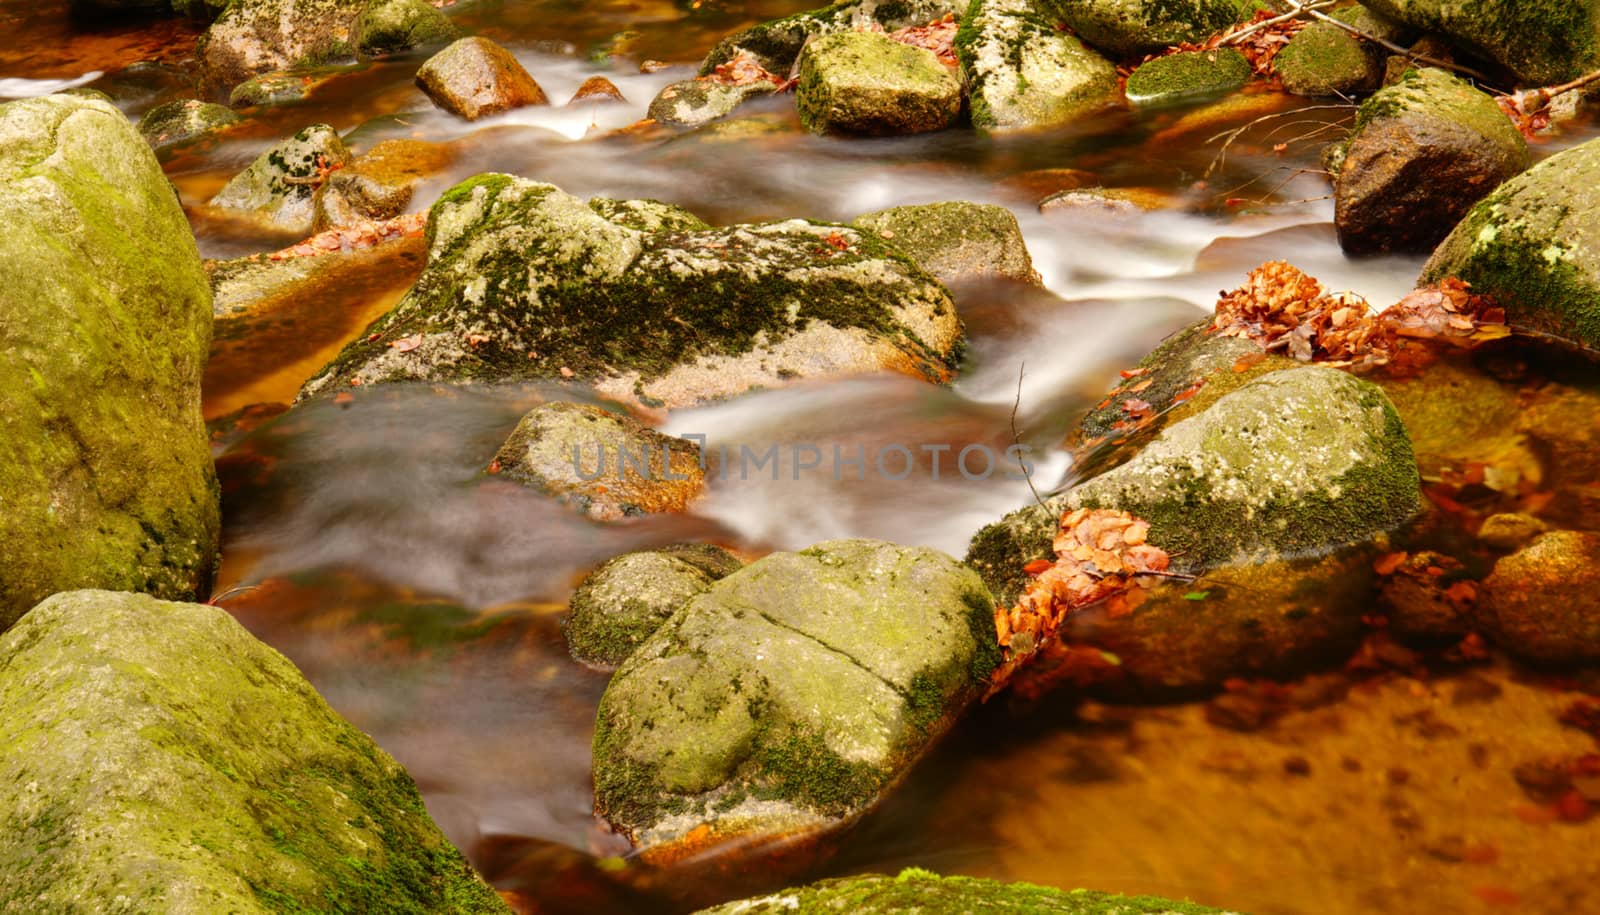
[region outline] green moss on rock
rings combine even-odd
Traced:
[[[1136,104],[1151,106],[1186,102],[1216,97],[1243,87],[1253,74],[1252,67],[1238,50],[1224,48],[1208,51],[1192,51],[1164,56],[1139,66],[1128,78],[1126,88],[1128,99]]]
[[[948,14],[961,15],[968,0],[843,0],[830,6],[802,12],[761,23],[725,38],[714,47],[702,64],[699,74],[704,77],[742,51],[751,54],[769,71],[783,75],[790,73],[807,41],[814,37],[875,26],[891,31],[908,26],[925,25]]]
[[[309,234],[314,224],[314,199],[328,169],[341,168],[351,161],[350,153],[336,131],[325,123],[305,127],[288,139],[264,152],[247,168],[235,177],[209,202],[209,206],[222,213],[255,222],[267,228],[301,236]]]
[[[1273,59],[1273,67],[1287,91],[1300,96],[1343,96],[1362,95],[1376,90],[1382,84],[1385,58],[1374,45],[1329,22],[1315,22],[1294,35]]]
[[[962,84],[929,50],[906,45],[874,32],[839,32],[812,39],[799,58],[796,103],[802,124],[813,133],[853,135],[898,135],[936,131],[952,125],[961,112]]]
[[[690,79],[671,84],[663,88],[649,105],[647,116],[658,124],[676,128],[695,128],[724,117],[746,101],[773,94],[778,89],[774,83],[763,81],[734,86],[707,79]]]
[[[647,233],[666,231],[698,231],[712,227],[687,209],[659,201],[646,199],[634,199],[628,200],[598,197],[589,199],[588,206],[606,220],[615,224]]]
[[[371,0],[355,20],[353,32],[356,51],[363,58],[385,57],[425,48],[441,46],[459,38],[460,31],[443,12],[423,0]]]
[[[1238,0],[1054,0],[1049,5],[1076,34],[1095,48],[1118,57],[1142,55],[1187,42],[1197,42],[1225,29],[1236,22],[1247,20],[1254,14],[1255,4]]]
[[[852,224],[866,231],[874,232],[903,250],[925,270],[947,285],[994,277],[1035,285],[1040,283],[1016,217],[1003,206],[958,201],[903,206],[861,215]]]
[[[104,101],[84,96],[57,95],[0,105],[0,276],[0,468],[0,630],[51,593],[83,587],[107,587],[187,600],[207,594],[216,562],[220,523],[216,480],[200,410],[200,382],[211,339],[211,296],[188,222],[152,151],[120,111]]]
[[[240,117],[227,107],[194,99],[184,99],[157,106],[146,113],[138,123],[138,131],[155,150],[161,150],[195,141],[238,122]]]
[[[8,750],[0,764],[0,807],[7,811],[0,835],[0,908],[19,911],[85,912],[124,909],[170,913],[451,912],[484,915],[509,911],[429,819],[413,781],[396,762],[330,709],[288,660],[254,639],[222,609],[114,592],[78,591],[49,598],[0,639],[0,736]]]
[[[1531,85],[1549,85],[1569,80],[1600,66],[1600,7],[1591,2],[1567,0],[1362,0],[1364,5],[1389,18],[1426,32],[1437,33],[1474,52],[1497,62]]]
[[[355,62],[352,35],[356,19],[369,0],[235,0],[226,7],[200,39],[196,49],[207,86],[225,91],[259,73]]]
[[[1069,123],[1115,105],[1119,98],[1115,66],[1071,35],[1060,32],[1053,21],[1024,0],[972,0],[956,36],[955,47],[968,91],[973,125],[981,129],[1044,128]]]
[[[574,658],[600,668],[616,667],[688,601],[744,565],[729,552],[710,545],[681,545],[654,550],[627,553],[608,560],[582,582],[571,597],[569,614],[563,619],[562,629]]]

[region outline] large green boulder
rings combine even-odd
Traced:
[[[1211,99],[1243,87],[1254,74],[1250,62],[1238,51],[1229,47],[1203,51],[1190,51],[1162,56],[1141,65],[1127,78],[1126,91],[1129,101],[1142,106],[1155,106]]]
[[[801,122],[814,134],[890,136],[942,130],[955,122],[962,108],[962,84],[931,51],[898,42],[878,33],[850,31],[826,35],[809,42],[799,58],[796,103]]]
[[[356,18],[354,25],[354,43],[357,54],[363,58],[380,58],[447,44],[460,36],[460,31],[444,13],[424,0],[371,0]]]
[[[742,52],[752,55],[767,71],[788,77],[805,45],[812,38],[838,32],[880,28],[891,31],[910,26],[922,26],[948,15],[960,15],[967,7],[967,0],[842,0],[832,5],[761,23],[725,38],[714,47],[702,64],[699,75],[707,76]]]
[[[353,38],[355,22],[368,0],[236,0],[228,5],[200,38],[196,49],[205,83],[214,89],[229,89],[257,74],[356,60]]]
[[[1600,3],[1595,0],[1361,0],[1362,4],[1383,15],[1422,31],[1440,34],[1471,51],[1499,63],[1528,84],[1545,85],[1567,81],[1600,66]]]
[[[1370,93],[1382,84],[1388,55],[1385,48],[1358,36],[1334,22],[1316,21],[1297,32],[1273,59],[1273,68],[1287,92],[1298,95],[1350,97]],[[1376,38],[1395,43],[1407,42],[1411,36],[1405,27],[1359,5],[1335,12],[1334,18]]]
[[[46,599],[0,639],[0,801],[0,909],[9,912],[155,912],[189,915],[302,912],[503,913],[509,911],[429,818],[414,783],[402,767],[331,709],[288,660],[258,641],[222,609],[107,591],[74,591]]]
[[[853,913],[857,915],[886,915],[904,913],[1009,913],[1033,915],[1231,915],[1219,909],[1155,897],[1131,897],[1085,890],[1064,891],[1025,883],[1005,883],[984,878],[944,877],[916,868],[908,868],[895,877],[869,874],[827,880],[703,910],[697,915],[819,915],[823,913]]]
[[[1181,691],[1215,686],[1230,676],[1286,672],[1325,651],[1346,647],[1358,637],[1368,594],[1370,556],[1421,510],[1419,476],[1409,439],[1396,411],[1379,387],[1333,368],[1303,367],[1269,373],[1220,398],[1198,414],[1170,425],[1126,462],[1046,501],[1017,511],[977,533],[966,561],[979,571],[998,599],[1009,605],[1030,581],[1023,567],[1035,559],[1054,559],[1050,544],[1061,514],[1079,508],[1124,511],[1149,522],[1148,543],[1168,552],[1175,581],[1155,586],[1149,599],[1124,616],[1107,607],[1089,607],[1073,616],[1071,639],[1113,652],[1129,685],[1146,692]]]
[[[1251,0],[1054,0],[1046,4],[1080,37],[1094,47],[1117,57],[1138,56],[1188,42],[1198,42],[1252,15],[1256,6]]]
[[[302,399],[350,385],[412,380],[457,382],[559,380],[591,385],[609,399],[681,407],[806,378],[889,370],[937,381],[949,379],[962,328],[946,289],[877,234],[801,220],[694,230],[669,227],[652,233],[628,226],[631,217],[610,218],[553,186],[505,175],[482,175],[457,185],[434,204],[428,226],[429,264],[407,296],[305,385]]]
[[[891,241],[944,284],[955,284],[997,278],[1028,284],[1039,284],[1019,223],[1011,211],[1002,206],[959,201],[901,206],[862,215],[851,224]]]
[[[1334,157],[1340,165],[1334,183],[1335,225],[1342,248],[1352,254],[1419,253],[1431,250],[1482,196],[1529,166],[1527,142],[1491,97],[1442,69],[1409,70],[1400,81],[1380,91],[1363,103],[1351,133]]]
[[[1423,283],[1455,275],[1471,284],[1474,292],[1491,296],[1506,309],[1510,323],[1579,342],[1592,349],[1600,349],[1600,140],[1593,140],[1556,154],[1505,183],[1479,202],[1436,249],[1422,271]]]
[[[601,700],[594,739],[595,808],[648,858],[666,859],[693,848],[814,834],[846,825],[866,811],[950,725],[962,709],[979,695],[998,659],[990,597],[976,574],[943,553],[874,541],[848,540],[822,543],[799,553],[775,553],[720,580],[685,606],[638,648],[616,673]]]
[[[336,131],[326,124],[316,124],[302,129],[291,137],[261,153],[246,169],[231,179],[209,203],[211,208],[230,217],[245,220],[275,231],[301,236],[309,234],[315,224],[315,197],[334,170],[342,168],[350,162],[351,154]]]
[[[1119,97],[1115,65],[1072,36],[1057,30],[1055,21],[1037,11],[1027,0],[973,0],[957,33],[955,47],[967,85],[973,126],[982,129],[1045,128],[1068,123],[1114,105]]]
[[[105,587],[189,600],[207,595],[216,562],[220,524],[217,486],[200,410],[200,382],[211,338],[211,296],[188,222],[151,149],[122,113],[100,98],[71,94],[0,104],[0,272],[0,469],[0,631],[46,595],[75,588]]]

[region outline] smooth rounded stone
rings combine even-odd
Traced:
[[[1384,16],[1424,32],[1438,33],[1465,49],[1501,64],[1526,84],[1549,85],[1573,79],[1600,66],[1600,5],[1590,0],[1361,0],[1363,5]]]
[[[451,145],[406,139],[393,139],[380,142],[342,168],[328,175],[327,181],[316,190],[313,202],[313,231],[356,224],[366,220],[385,220],[401,215],[411,203],[418,188],[447,169],[459,156],[458,150]]]
[[[1253,75],[1253,68],[1241,53],[1231,47],[1207,51],[1187,51],[1160,57],[1139,66],[1127,79],[1126,93],[1129,101],[1142,106],[1157,106],[1203,100],[1226,94],[1243,87]]]
[[[578,505],[589,516],[605,520],[650,513],[682,511],[704,489],[705,476],[699,447],[690,441],[658,433],[629,416],[586,404],[557,402],[541,405],[524,416],[493,459],[499,475],[538,488]]]
[[[978,0],[966,14],[954,44],[967,85],[973,126],[983,130],[1045,128],[1069,123],[1115,105],[1120,97],[1116,67],[1076,38],[1058,30],[1053,19],[1037,11],[1027,0]]]
[[[264,73],[246,80],[233,88],[229,95],[229,106],[235,109],[255,107],[287,105],[305,100],[341,72],[347,72],[347,68],[321,68],[323,69]]]
[[[851,224],[892,242],[916,261],[919,266],[947,285],[997,277],[1035,285],[1040,283],[1016,217],[1003,206],[953,201],[930,204],[902,206],[862,215]]]
[[[878,801],[982,690],[998,659],[989,595],[975,573],[941,552],[866,540],[824,542],[798,553],[774,553],[728,576],[689,602],[625,661],[601,698],[594,741],[595,810],[631,840],[646,861],[667,861],[714,847],[811,836],[850,824]]]
[[[626,102],[626,98],[614,83],[601,75],[588,77],[580,86],[568,103],[568,107],[583,104],[597,104],[615,102]]]
[[[82,587],[105,587],[188,600],[208,593],[217,560],[220,521],[217,484],[200,409],[200,383],[211,339],[211,296],[188,222],[150,147],[122,113],[105,101],[80,95],[53,95],[0,105],[0,279],[0,476],[0,631],[50,593]]]
[[[301,911],[457,912],[478,915],[510,912],[429,818],[411,778],[399,764],[331,709],[287,659],[253,637],[220,607],[161,601],[143,595],[89,590],[57,594],[37,606],[0,639],[0,738],[8,750],[0,760],[0,805],[7,817],[0,844],[0,909],[22,912],[145,911],[191,915]]]
[[[553,186],[506,175],[481,175],[443,194],[429,215],[429,265],[407,296],[304,386],[301,399],[348,387],[400,381],[488,382],[551,380],[590,385],[607,399],[659,407],[687,406],[807,379],[889,370],[938,382],[950,379],[962,327],[947,291],[896,248],[869,232],[800,220],[689,231],[639,231],[624,214],[613,220]]]
[[[1439,242],[1479,199],[1529,166],[1529,153],[1525,139],[1490,97],[1443,70],[1429,69],[1409,72],[1401,81],[1380,91],[1364,102],[1344,147],[1334,184],[1335,224],[1341,247],[1350,254],[1423,253]]]
[[[729,552],[711,545],[688,544],[624,554],[608,560],[578,586],[570,600],[570,611],[561,624],[572,656],[583,662],[599,668],[615,668],[686,603],[744,564]]]
[[[813,39],[801,54],[795,92],[797,109],[804,127],[816,134],[890,136],[936,131],[952,125],[961,113],[962,82],[930,51],[897,42],[881,34],[869,32],[840,32]]]
[[[1313,97],[1334,96],[1348,97],[1370,93],[1383,84],[1386,58],[1377,47],[1329,22],[1317,21],[1296,33],[1273,59],[1273,68],[1287,91],[1296,95]]]
[[[292,137],[264,152],[247,168],[231,180],[209,203],[210,207],[222,213],[249,220],[271,229],[304,236],[312,231],[315,216],[314,199],[333,169],[342,168],[350,162],[350,153],[338,134],[329,125],[317,124],[303,128]]]
[[[1505,183],[1477,203],[1434,252],[1422,271],[1422,283],[1453,276],[1470,283],[1474,292],[1492,297],[1505,308],[1510,323],[1600,349],[1600,140],[1592,140],[1554,155]]]
[[[185,99],[164,104],[150,110],[138,122],[137,129],[153,149],[160,150],[188,143],[237,123],[240,117],[227,107],[194,99]]]
[[[763,81],[742,85],[729,85],[713,79],[702,78],[682,81],[665,86],[652,101],[647,111],[647,117],[665,126],[680,128],[698,127],[724,117],[746,101],[774,93],[778,89],[775,84]]]
[[[506,49],[486,38],[468,37],[456,41],[427,60],[418,71],[415,82],[438,107],[469,121],[523,107],[548,104],[548,99],[536,81]]]
[[[699,76],[711,76],[716,68],[743,52],[753,56],[767,71],[781,75],[790,75],[806,42],[815,37],[845,31],[882,29],[892,31],[911,26],[922,26],[948,15],[963,16],[971,0],[842,0],[829,6],[763,22],[725,38],[714,47],[702,63]]]
[[[1168,426],[1130,459],[1039,505],[1022,508],[976,534],[966,557],[1004,605],[1029,583],[1024,566],[1035,559],[1052,558],[1051,541],[1061,514],[1079,508],[1122,510],[1151,523],[1147,541],[1171,554],[1171,573],[1195,578],[1158,585],[1132,613],[1114,616],[1102,605],[1077,611],[1069,628],[1071,642],[1104,649],[1119,658],[1119,682],[1136,692],[1156,695],[1210,688],[1233,676],[1284,674],[1357,642],[1371,594],[1371,559],[1422,507],[1414,455],[1400,419],[1380,388],[1335,369],[1303,367],[1268,373],[1222,397],[1197,414]]]
[[[226,7],[200,39],[196,49],[207,86],[227,90],[257,74],[355,62],[352,35],[355,21],[368,0],[237,0]]]
[[[1479,612],[1484,629],[1501,648],[1524,659],[1553,664],[1575,664],[1600,662],[1600,533],[1559,530],[1543,534],[1517,552],[1498,561],[1489,577],[1483,581]]]
[[[701,911],[698,915],[782,915],[786,913],[852,912],[856,915],[889,915],[893,913],[1029,913],[1033,915],[1237,915],[1195,904],[1147,896],[1132,897],[1085,890],[1066,891],[1024,883],[1006,883],[989,879],[939,875],[916,868],[907,868],[895,876],[868,874],[825,880],[810,885],[728,903]]]
[[[363,59],[383,58],[422,49],[440,47],[460,37],[461,33],[448,16],[424,0],[372,0],[362,10],[355,21],[353,32],[356,52]]]
[[[1485,518],[1476,535],[1479,541],[1496,550],[1515,551],[1549,529],[1545,522],[1531,515],[1520,513],[1498,513]]]
[[[1250,19],[1258,5],[1248,0],[1054,0],[1053,9],[1072,31],[1095,48],[1117,57],[1130,57],[1156,52],[1176,45],[1201,41],[1235,23]]]

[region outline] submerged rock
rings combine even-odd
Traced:
[[[1509,652],[1529,660],[1561,664],[1600,662],[1600,532],[1551,531],[1538,537],[1521,550],[1498,561],[1489,577],[1484,580],[1480,613],[1482,625],[1497,644]]]
[[[354,26],[354,41],[357,54],[364,59],[385,57],[425,48],[441,46],[458,38],[461,32],[445,14],[424,0],[371,0],[356,19]]]
[[[105,587],[189,600],[207,594],[216,564],[220,524],[217,485],[200,410],[200,384],[211,338],[211,296],[188,222],[150,147],[121,112],[103,100],[83,95],[53,95],[0,106],[0,304],[0,495],[0,631],[45,596],[79,587]]]
[[[649,106],[646,116],[665,126],[681,128],[695,128],[723,117],[748,100],[772,94],[777,90],[777,85],[766,80],[740,85],[731,85],[711,79],[692,79],[671,84],[661,90]]]
[[[967,85],[973,126],[981,129],[1044,128],[1068,123],[1114,105],[1118,98],[1116,67],[1075,38],[1056,29],[1054,20],[1037,12],[1026,0],[980,0],[971,6],[954,44]]]
[[[592,385],[607,398],[683,407],[800,379],[889,370],[940,381],[948,379],[962,329],[946,290],[877,234],[801,220],[710,229],[645,232],[611,220],[553,186],[504,175],[483,175],[460,184],[436,202],[429,219],[429,265],[409,294],[304,387],[302,399],[347,385],[405,381],[518,381],[552,379]]]
[[[237,0],[226,7],[200,39],[196,48],[207,85],[226,90],[257,74],[355,61],[352,39],[354,24],[368,0]]]
[[[961,112],[962,84],[929,50],[913,47],[872,32],[841,32],[813,39],[799,57],[796,103],[801,121],[814,134],[889,136],[936,131],[952,125]]]
[[[1491,296],[1506,310],[1510,323],[1575,341],[1600,350],[1600,140],[1593,140],[1556,154],[1509,181],[1477,203],[1434,252],[1422,271],[1423,283],[1455,275],[1471,284],[1474,292]]]
[[[1171,554],[1171,572],[1195,579],[1157,586],[1148,600],[1123,616],[1097,606],[1075,613],[1065,632],[1069,642],[1102,648],[1119,658],[1121,679],[1140,691],[1181,691],[1214,686],[1229,677],[1290,671],[1317,655],[1354,644],[1370,594],[1370,554],[1421,510],[1419,483],[1413,452],[1397,413],[1378,387],[1335,369],[1305,367],[1272,372],[1226,395],[1196,415],[1170,426],[1126,462],[1038,505],[1012,513],[976,534],[967,557],[1002,603],[1009,604],[1028,581],[1023,567],[1032,560],[1052,557],[1051,542],[1061,513],[1080,508],[1121,510],[1151,523],[1147,542]]]
[[[470,121],[522,107],[548,104],[548,99],[536,81],[506,49],[485,37],[461,38],[428,59],[417,72],[416,84],[440,108]]]
[[[1231,92],[1244,86],[1254,73],[1249,61],[1238,51],[1229,47],[1207,51],[1189,51],[1160,57],[1141,65],[1127,79],[1126,90],[1129,100],[1137,104],[1151,106],[1203,100]]]
[[[402,214],[411,203],[416,190],[429,180],[443,172],[458,157],[458,149],[449,145],[416,140],[390,139],[379,143],[344,167],[328,175],[326,182],[316,190],[313,202],[313,230],[318,231],[337,226],[351,225],[364,220],[386,220]]]
[[[1362,4],[1385,16],[1422,31],[1439,33],[1469,50],[1495,61],[1529,84],[1546,85],[1564,82],[1600,66],[1600,6],[1588,0],[1387,0],[1362,0]]]
[[[1477,534],[1478,540],[1493,549],[1509,551],[1518,550],[1536,537],[1548,531],[1548,525],[1537,517],[1521,513],[1499,513],[1485,518]]]
[[[155,150],[161,150],[188,143],[235,124],[241,118],[227,107],[194,99],[185,99],[164,104],[150,110],[138,121],[138,131]]]
[[[768,71],[783,76],[790,75],[804,46],[812,38],[834,33],[879,27],[891,31],[910,26],[922,26],[948,15],[960,16],[966,11],[969,0],[842,0],[830,6],[764,22],[725,38],[714,47],[702,64],[699,74],[706,77],[741,52],[749,53]]]
[[[319,87],[328,81],[331,74],[327,69],[319,73],[313,71],[291,72],[271,72],[257,75],[235,86],[229,95],[228,103],[231,108],[246,108],[260,106],[278,106],[305,100]]]
[[[852,225],[876,233],[910,255],[919,266],[947,285],[996,277],[1034,285],[1041,281],[1033,265],[1016,217],[1003,206],[958,201],[902,206],[862,215]]]
[[[1254,15],[1255,4],[1248,0],[1100,0],[1055,0],[1054,8],[1072,31],[1094,47],[1118,57],[1136,56],[1162,50],[1174,45],[1200,41]]]
[[[246,169],[233,178],[208,204],[216,210],[253,221],[272,229],[304,236],[311,232],[314,222],[314,198],[333,169],[341,168],[350,162],[350,153],[337,133],[329,125],[317,124],[302,129],[289,139],[264,152]]]
[[[689,602],[626,660],[601,699],[594,741],[595,808],[650,860],[664,860],[723,843],[780,839],[838,828],[863,814],[947,728],[982,688],[997,659],[989,595],[974,572],[936,551],[863,540],[825,542],[799,553],[775,553],[723,579]]]
[[[584,404],[557,402],[541,405],[525,415],[494,458],[494,472],[576,503],[587,515],[610,521],[628,515],[683,510],[704,487],[704,471],[699,447],[691,441],[658,433],[627,415]]]
[[[609,559],[579,585],[571,598],[569,614],[561,622],[572,656],[595,667],[615,668],[692,598],[710,589],[715,582],[741,568],[744,563],[727,551],[711,545],[687,544],[629,553]]]
[[[1133,897],[1083,890],[1064,891],[1025,883],[1008,883],[972,877],[944,877],[911,867],[894,877],[870,874],[832,879],[759,897],[736,901],[701,911],[700,915],[776,915],[780,913],[847,912],[859,915],[885,915],[910,912],[1025,913],[1032,915],[1232,915],[1219,910],[1189,903],[1147,896]]]
[[[0,737],[8,751],[0,761],[0,802],[8,826],[0,835],[0,909],[35,912],[140,910],[176,913],[331,911],[502,913],[509,911],[430,820],[414,784],[402,767],[331,709],[289,661],[257,640],[220,608],[104,591],[74,591],[46,599],[0,639]]]
[[[1401,81],[1378,92],[1362,105],[1350,137],[1346,140],[1334,185],[1335,223],[1342,249],[1355,254],[1426,251],[1443,239],[1476,201],[1529,166],[1528,144],[1492,98],[1441,69],[1409,71]]]

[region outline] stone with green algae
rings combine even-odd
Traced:
[[[972,125],[983,130],[1046,128],[1067,124],[1105,110],[1119,102],[1116,67],[1077,38],[1056,28],[1056,21],[1024,0],[976,0],[965,14],[955,40],[955,48],[968,87]]]
[[[188,600],[206,594],[215,570],[220,526],[217,485],[200,410],[200,383],[211,340],[211,297],[190,226],[149,145],[115,106],[87,94],[59,94],[0,106],[0,294],[0,486],[0,631],[52,592],[102,586]]]
[[[1129,101],[1142,106],[1156,106],[1210,99],[1231,92],[1244,86],[1252,76],[1252,67],[1241,53],[1231,47],[1204,51],[1190,51],[1162,56],[1141,65],[1127,78],[1126,91]]]
[[[947,285],[992,277],[1037,285],[1040,279],[1034,268],[1017,218],[1003,206],[959,201],[902,206],[864,214],[851,223],[890,241],[911,256],[920,266]]]
[[[742,53],[752,57],[771,73],[789,77],[803,48],[813,38],[844,31],[881,29],[891,31],[910,26],[922,26],[948,15],[961,16],[967,8],[969,0],[843,0],[832,5],[763,22],[724,38],[708,54],[698,71],[701,76],[711,75],[716,68]]]
[[[693,598],[744,565],[737,557],[718,547],[704,544],[681,544],[658,549],[626,553],[606,561],[580,584],[570,600],[570,610],[561,625],[572,656],[590,665],[603,668],[618,666],[644,641]]]
[[[445,13],[424,0],[371,0],[356,18],[353,28],[355,49],[361,58],[381,58],[444,45],[460,37],[460,31]]]
[[[160,150],[192,142],[233,125],[241,119],[228,107],[195,99],[184,99],[163,104],[151,109],[139,120],[137,128],[154,149]]]
[[[1382,46],[1357,36],[1334,22],[1317,21],[1297,32],[1273,59],[1273,67],[1286,91],[1297,95],[1350,97],[1370,93],[1382,85],[1388,53]],[[1336,12],[1333,18],[1368,35],[1394,43],[1405,43],[1412,36],[1404,26],[1360,5]]]
[[[797,109],[803,126],[815,134],[891,136],[938,131],[954,124],[962,109],[962,83],[931,51],[898,42],[875,32],[838,32],[813,39],[800,54],[795,92]]]
[[[1393,20],[1425,32],[1436,33],[1475,54],[1493,60],[1530,85],[1549,85],[1572,79],[1600,66],[1600,4],[1592,0],[1362,0],[1363,5]]]
[[[1199,42],[1238,22],[1249,20],[1261,5],[1255,0],[1052,0],[1042,5],[1058,16],[1074,33],[1095,48],[1118,57],[1136,56],[1159,51],[1178,44]]]
[[[936,381],[949,379],[962,328],[946,289],[885,240],[849,227],[796,220],[705,229],[646,232],[606,216],[553,186],[507,175],[482,175],[455,186],[433,206],[428,225],[429,264],[410,293],[302,388],[301,399],[351,386],[413,380],[454,382],[563,380],[591,385],[606,397],[655,406],[701,403],[795,380],[888,370]]]
[[[196,49],[206,86],[226,91],[257,74],[355,62],[354,36],[355,22],[368,0],[236,0],[226,6],[199,40]]]
[[[257,640],[220,608],[106,591],[78,591],[55,595],[35,608],[0,639],[0,740],[8,750],[0,760],[0,910],[29,912],[156,911],[178,915],[336,911],[485,915],[509,911],[430,820],[414,784],[403,768],[330,708],[287,659]]]
[[[651,102],[646,115],[658,124],[676,128],[696,128],[725,117],[745,102],[774,93],[778,88],[777,83],[761,80],[739,85],[731,85],[710,79],[690,79],[671,84],[663,88]]]
[[[596,809],[649,859],[665,860],[687,850],[736,841],[754,841],[816,834],[853,822],[893,785],[980,691],[997,661],[990,596],[975,573],[941,552],[866,540],[827,541],[797,553],[775,553],[725,577],[691,600],[626,659],[601,698],[594,741]]]
[[[265,228],[299,236],[309,234],[315,224],[315,197],[331,172],[351,162],[351,154],[336,131],[326,124],[315,124],[305,128],[259,155],[248,167],[233,178],[208,203],[218,213],[255,223]]]

